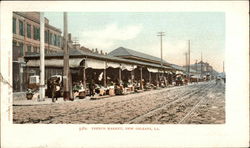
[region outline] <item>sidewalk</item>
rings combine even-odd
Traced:
[[[26,92],[13,92],[13,100],[25,100],[26,98]]]
[[[38,101],[38,93],[36,93],[33,97],[33,99],[31,100],[27,100],[26,95],[22,96],[22,99],[13,99],[13,106],[28,106],[41,105],[58,104],[73,102],[84,101],[91,101],[103,99],[118,96],[116,95],[111,95],[113,96],[107,95],[101,96],[97,94],[96,95],[91,97],[89,96],[87,96],[83,99],[75,98],[74,101],[69,101],[71,100],[65,101],[64,102],[63,97],[58,98],[58,99],[55,103],[54,101],[53,103],[51,98],[45,98],[45,100],[43,101]],[[145,92],[151,91],[149,90],[141,90],[137,92],[133,92],[124,94],[123,95],[135,94]],[[162,88],[158,88],[157,90],[161,89]]]

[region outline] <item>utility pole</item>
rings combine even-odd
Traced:
[[[162,37],[165,36],[164,32],[158,32],[158,35],[156,36],[160,36],[160,44],[161,58],[161,70],[163,70],[163,64],[162,53],[163,55],[162,50]]]
[[[188,53],[186,51],[185,55],[186,63],[185,61],[186,65],[185,63],[186,67],[186,73],[188,73]]]
[[[198,72],[197,67],[197,59],[195,65],[196,70],[196,74]]]
[[[224,60],[223,63],[223,74],[225,72],[224,67]]]
[[[202,51],[201,54],[201,78],[203,75],[203,62]]]
[[[70,99],[69,84],[69,58],[68,41],[68,27],[67,16],[67,12],[65,12],[63,13],[64,19],[64,42],[63,46],[64,52],[64,71],[63,75],[64,73],[63,79],[64,93],[63,98],[64,96],[64,101]]]
[[[45,99],[45,85],[44,80],[45,74],[45,70],[44,57],[45,59],[44,50],[44,29],[45,31],[44,26],[45,26],[44,23],[44,13],[42,12],[40,12],[40,94],[39,101],[44,101]]]
[[[195,64],[196,72],[196,77],[198,74],[197,63],[197,59]],[[198,77],[196,79],[198,84]]]
[[[188,40],[188,75],[190,81],[190,40]]]

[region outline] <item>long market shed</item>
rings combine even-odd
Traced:
[[[178,69],[173,68],[172,65],[164,61],[164,65],[162,66],[158,63],[154,61],[153,57],[142,55],[144,54],[140,55],[142,60],[133,58],[127,58],[116,56],[110,54],[106,55],[83,51],[78,49],[71,49],[69,53],[69,65],[71,69],[73,79],[79,77],[75,80],[82,80],[85,86],[88,78],[85,74],[87,69],[94,69],[101,73],[103,78],[103,85],[106,86],[107,82],[107,70],[111,68],[118,69],[117,74],[120,81],[122,78],[122,74],[123,70],[130,72],[131,76],[131,80],[135,74],[136,69],[139,69],[139,72],[137,74],[142,79],[146,70],[148,72],[147,77],[148,81],[152,80],[153,75],[157,80],[160,73],[172,74],[170,73],[174,72]],[[45,55],[45,79],[49,78],[50,76],[55,74],[59,74],[63,75],[63,57],[64,55],[62,51],[58,53],[51,53]],[[32,55],[25,56],[27,74],[26,75],[26,82],[28,80],[29,75],[39,74],[40,58],[40,54]],[[134,52],[139,56],[139,53]],[[149,60],[143,60],[147,58]],[[158,60],[160,59],[154,58]]]

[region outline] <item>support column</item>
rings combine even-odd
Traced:
[[[19,89],[21,93],[23,90],[23,68],[22,63],[19,63],[20,70],[19,77],[19,81],[20,79],[19,83],[20,89]]]
[[[149,70],[149,83],[151,83],[151,72]]]
[[[157,82],[160,87],[160,72],[158,71],[156,79],[157,79]]]
[[[131,82],[133,85],[134,80],[134,66],[131,72]]]
[[[86,90],[86,70],[84,65],[83,70],[83,86]]]
[[[143,79],[142,76],[142,67],[140,67],[140,89],[143,89],[143,85],[142,80]]]
[[[165,70],[164,68],[163,78],[165,85],[165,87],[167,87],[166,74]]]
[[[106,89],[107,85],[106,75],[107,61],[105,61],[105,62],[104,75],[103,74],[104,80],[103,78],[104,82],[104,86]]]
[[[119,69],[119,85],[121,81],[121,79],[122,75],[121,77],[122,73],[121,75],[122,71],[121,66]]]

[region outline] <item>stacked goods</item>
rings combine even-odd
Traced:
[[[109,88],[109,94],[110,96],[114,96],[115,95],[115,91],[114,88]]]

